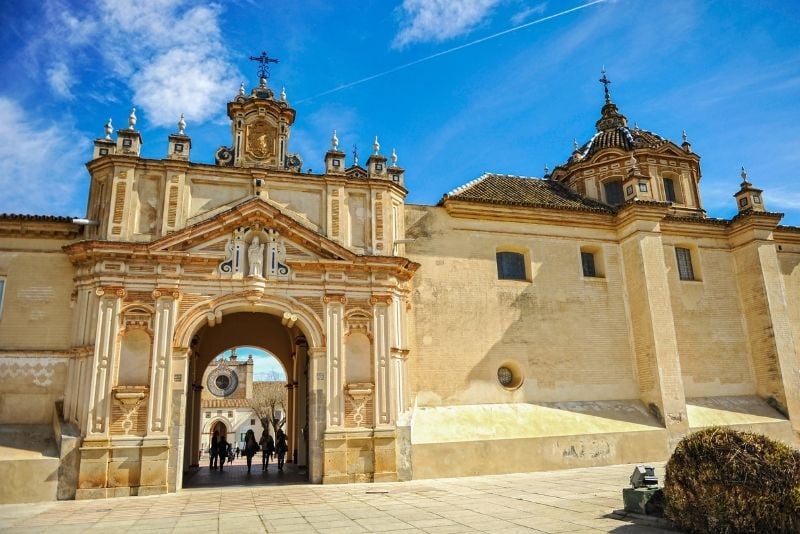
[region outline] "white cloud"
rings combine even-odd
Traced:
[[[73,83],[73,78],[66,64],[62,63],[58,63],[48,68],[46,73],[48,82],[53,90],[60,96],[65,99],[72,100],[74,97],[71,92],[71,87]]]
[[[516,26],[525,22],[534,15],[538,15],[543,13],[546,9],[547,5],[546,3],[541,3],[536,5],[525,8],[514,14],[511,18],[511,23]]]
[[[75,204],[77,192],[83,193],[85,174],[83,162],[89,149],[83,137],[67,125],[31,120],[17,102],[0,95],[0,191],[0,212],[10,213],[19,212],[22,205],[27,213],[48,214],[63,214],[64,210]]]
[[[81,12],[59,0],[50,0],[45,7],[45,27],[53,28],[31,43],[28,48],[33,69],[42,64],[46,66],[47,79],[55,94],[66,99],[73,99],[72,90],[81,75],[93,78],[91,88],[81,88],[86,94],[103,83],[128,89],[132,95],[132,104],[140,108],[148,126],[173,126],[182,112],[190,125],[216,119],[228,98],[234,94],[242,77],[230,59],[230,54],[224,44],[219,23],[223,11],[219,4],[200,5],[188,0],[154,0],[144,3],[115,0],[106,0]],[[99,59],[104,68],[100,69],[91,63],[93,58]]]
[[[404,0],[399,10],[401,14],[401,28],[393,42],[394,48],[401,48],[416,42],[441,42],[470,32],[482,21],[490,15],[500,0]]]

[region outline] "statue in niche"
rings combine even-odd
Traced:
[[[262,277],[264,249],[264,245],[260,243],[259,237],[255,235],[248,248],[249,276]]]

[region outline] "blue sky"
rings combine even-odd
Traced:
[[[146,2],[45,0],[0,4],[0,211],[83,216],[89,179],[83,164],[90,158],[92,139],[103,136],[103,124],[112,116],[115,127],[125,127],[130,107],[136,105],[144,157],[161,158],[181,112],[193,141],[192,161],[210,163],[217,147],[231,143],[225,107],[243,81],[248,89],[257,83],[255,65],[246,59],[264,50],[281,61],[271,67],[270,85],[278,91],[285,85],[290,104],[298,111],[289,150],[300,153],[305,167],[320,171],[333,127],[348,154],[356,143],[364,161],[377,134],[385,155],[395,148],[406,173],[409,202],[433,204],[446,192],[487,172],[541,176],[544,164],[552,168],[569,157],[574,137],[582,143],[591,137],[604,98],[598,79],[602,65],[608,70],[613,98],[630,122],[679,142],[684,128],[702,161],[701,193],[710,216],[729,217],[736,212],[732,194],[738,189],[740,165],[747,167],[752,183],[765,190],[767,209],[787,213],[783,223],[800,226],[800,31],[800,1],[605,0],[592,5],[579,1],[472,0],[240,1],[218,2],[153,0]],[[579,6],[586,7],[460,49],[456,48]],[[410,64],[414,64],[333,92],[328,91]]]
[[[254,381],[285,381],[287,377],[286,372],[281,364],[271,353],[257,347],[246,346],[236,347],[237,357],[240,360],[247,360],[248,356],[253,356],[254,363],[253,368]],[[231,357],[231,350],[226,350],[218,356],[227,359]]]

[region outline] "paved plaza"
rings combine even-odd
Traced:
[[[200,487],[162,496],[121,498],[89,501],[67,501],[22,505],[0,505],[0,532],[76,532],[93,531],[150,533],[253,532],[306,532],[339,533],[376,532],[409,533],[512,533],[516,532],[581,533],[611,532],[624,534],[670,532],[663,529],[664,523],[644,517],[625,516],[615,512],[622,508],[621,489],[626,486],[634,465],[622,465],[533,473],[427,480],[397,483],[334,485],[299,484],[299,476],[289,469],[282,475],[274,471],[275,465],[266,476],[255,468],[250,476],[239,460],[222,473],[209,473],[205,467],[194,476]],[[659,479],[663,479],[663,462],[654,462]],[[208,487],[215,480],[226,487]]]

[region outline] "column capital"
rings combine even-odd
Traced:
[[[308,348],[308,357],[312,359],[323,358],[327,355],[327,348],[323,346],[321,347]]]
[[[160,298],[168,298],[179,299],[181,295],[180,291],[174,288],[157,288],[152,291],[152,296],[154,300],[158,300]]]
[[[343,294],[325,294],[322,299],[324,304],[335,303],[341,303],[342,305],[346,305],[348,301],[347,297]]]
[[[116,286],[99,286],[95,291],[97,296],[101,297],[110,298],[123,298],[127,295],[127,291],[124,287]]]
[[[373,294],[370,298],[370,304],[374,306],[379,304],[386,305],[390,305],[393,299],[392,295],[386,294]]]

